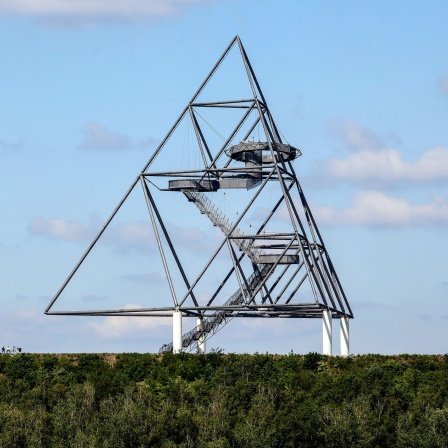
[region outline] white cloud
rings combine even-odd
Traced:
[[[79,222],[69,221],[59,218],[51,218],[47,220],[40,217],[33,219],[29,225],[28,230],[30,234],[44,236],[53,239],[74,242],[80,242],[92,239],[97,229],[92,225],[87,226]]]
[[[321,207],[317,206],[312,207],[313,213],[316,218],[318,225],[336,226],[339,225],[349,225],[375,227],[396,227],[413,226],[448,225],[448,200],[436,196],[430,204],[412,204],[402,199],[396,199],[376,191],[365,191],[357,194],[354,199],[352,207],[339,209],[333,207],[325,206]]]
[[[350,150],[350,154],[344,159],[334,158],[323,164],[321,163],[318,175],[320,184],[334,180],[343,180],[353,182],[369,184],[376,187],[385,183],[400,182],[418,182],[444,180],[448,178],[448,147],[438,146],[426,150],[417,160],[405,161],[402,154],[399,150],[386,145],[385,141],[369,129],[351,120],[339,120],[332,124],[333,129],[342,141],[342,149]],[[388,140],[397,142],[397,138],[390,134]],[[311,179],[316,181],[316,175]]]
[[[448,179],[448,148],[441,146],[427,150],[418,160],[412,161],[405,161],[399,151],[395,149],[367,150],[362,150],[352,153],[349,157],[344,160],[331,160],[327,165],[327,169],[330,175],[337,179],[359,182],[383,182],[406,181],[424,181]]]
[[[34,16],[58,18],[82,21],[88,20],[92,21],[115,20],[125,20],[169,17],[178,15],[188,6],[207,2],[208,0],[75,0],[3,0],[0,4],[0,14],[29,15]]]
[[[78,147],[79,149],[88,150],[105,150],[118,151],[141,148],[142,149],[155,146],[156,142],[154,139],[150,138],[140,142],[134,142],[127,136],[118,132],[111,130],[104,126],[95,122],[89,122],[84,127],[84,139]]]
[[[75,344],[86,344],[86,327],[79,319],[67,318],[53,318],[44,315],[41,307],[26,307],[22,306],[19,310],[9,311],[5,310],[2,315],[2,339],[10,345],[20,346],[26,352],[64,352]],[[91,333],[88,337],[92,337]]]
[[[163,343],[170,342],[172,334],[172,318],[118,317],[113,318],[60,316],[44,316],[42,305],[34,307],[22,302],[20,309],[14,310],[2,310],[2,344],[21,347],[25,352],[46,353],[95,353],[142,352],[156,352]],[[194,319],[184,319],[186,328],[193,324]],[[137,305],[129,305],[126,307],[137,307]]]
[[[105,339],[116,339],[129,336],[137,336],[143,333],[150,335],[155,335],[161,332],[167,332],[166,329],[172,325],[172,319],[168,318],[158,317],[109,316],[108,316],[101,322],[90,322],[90,327],[95,330],[98,335]],[[130,309],[140,308],[143,306],[136,304],[128,304],[123,308]]]

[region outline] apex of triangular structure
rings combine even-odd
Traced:
[[[156,316],[173,311],[202,320],[202,324],[183,336],[182,348],[195,349],[199,340],[204,341],[235,317],[315,318],[329,311],[334,318],[352,318],[353,314],[295,172],[294,161],[301,153],[299,149],[283,140],[265,99],[253,69],[238,35],[236,35],[211,70],[102,228],[46,309],[46,314],[91,315],[133,315]],[[138,184],[142,187],[154,237],[173,305],[81,311],[52,311],[53,306]],[[230,96],[234,86],[216,88],[211,81],[222,69],[236,43],[239,50],[248,93],[244,97]],[[190,253],[185,249],[186,241],[179,238],[169,227],[174,218],[177,228],[193,225],[219,229],[220,239],[209,243],[207,255],[199,259],[198,251]],[[179,210],[188,206],[188,212],[173,216],[169,204],[179,203]],[[228,98],[213,97],[227,91]],[[172,345],[168,344],[160,350],[172,350]],[[185,145],[185,134],[190,137]]]

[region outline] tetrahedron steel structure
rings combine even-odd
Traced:
[[[47,315],[110,316],[162,316],[195,317],[198,323],[191,331],[182,335],[180,351],[194,351],[234,317],[283,318],[321,318],[326,316],[346,320],[354,317],[294,169],[294,160],[301,155],[300,150],[285,141],[277,127],[240,39],[237,35],[222,55],[140,173],[45,310]],[[53,311],[53,306],[133,190],[142,187],[172,301],[168,298],[166,306],[78,311]],[[209,221],[220,231],[221,236],[205,261],[193,275],[187,271],[188,259],[182,259],[162,214],[161,203],[169,204],[174,195],[183,197],[190,205],[190,223]],[[241,63],[243,78],[248,87],[248,95],[242,99],[214,97],[208,99],[206,92],[231,51],[236,52]],[[177,147],[169,144],[180,123],[187,121],[192,132],[196,166],[191,169],[179,169]],[[203,282],[211,270],[214,284],[208,281],[205,295]],[[232,214],[225,212],[226,201],[233,202]],[[173,350],[173,342],[161,347],[160,352]],[[210,93],[216,96],[221,95],[219,87]],[[157,166],[163,154],[169,155]]]

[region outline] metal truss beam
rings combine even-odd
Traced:
[[[240,38],[235,36],[220,57],[124,195],[45,310],[47,315],[85,316],[172,317],[174,311],[181,312],[183,317],[201,318],[202,324],[184,335],[182,343],[193,348],[201,336],[203,341],[218,331],[234,317],[257,318],[322,318],[324,312],[329,312],[332,318],[353,318],[352,311],[296,174],[292,160],[301,154],[300,150],[283,143],[281,136]],[[53,306],[139,182],[142,186],[150,220],[171,295],[173,305],[169,306],[75,311],[54,311]],[[188,279],[182,262],[163,219],[156,199],[159,194],[183,194],[225,234],[194,278]],[[250,89],[249,94],[241,99],[224,99],[213,101],[201,101],[201,94],[233,48],[239,51]],[[196,154],[203,165],[195,169],[157,171],[151,168],[183,120],[191,124],[197,148]],[[221,141],[217,144],[207,138],[207,133],[198,117],[200,108],[221,108],[220,116],[230,109],[240,109]],[[241,188],[254,189],[252,196],[246,193],[245,200],[233,222],[222,213],[213,202],[213,195],[225,188]],[[218,255],[224,252],[227,245],[230,262],[205,300],[199,301],[198,286],[210,269],[217,264]],[[238,227],[253,215],[268,185],[274,185],[280,197],[255,225],[256,231],[244,232]],[[250,152],[247,141],[258,127],[264,137],[257,149]],[[281,207],[285,208],[281,219],[287,222],[287,229],[267,233],[265,229],[275,225]],[[218,297],[226,287],[236,283],[239,287],[223,304]],[[307,281],[311,290],[307,295],[307,302],[301,302],[303,286]],[[178,272],[183,281],[178,283],[172,280]],[[244,144],[236,144],[238,135]],[[171,349],[168,343],[163,349]]]

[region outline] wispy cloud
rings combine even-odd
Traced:
[[[388,310],[396,308],[396,306],[394,306],[388,303],[376,302],[356,302],[351,304],[355,306],[355,307],[357,311],[363,311],[367,312],[374,311],[379,311]]]
[[[44,237],[56,241],[81,242],[90,242],[100,229],[99,223],[95,219],[87,225],[77,221],[71,221],[58,218],[43,219],[39,217],[32,220],[28,227],[28,231],[30,235]],[[154,241],[150,223],[144,222],[139,222],[129,221],[110,225],[102,236],[102,241],[105,241],[108,246],[111,246],[120,253],[123,254],[133,251],[142,252],[147,252]]]
[[[100,238],[98,245],[102,241],[119,253],[124,254],[131,252],[147,253],[155,248],[155,238],[151,224],[144,221],[127,221],[119,223],[111,223]],[[64,241],[76,243],[90,243],[101,228],[101,222],[96,218],[92,218],[90,223],[86,224],[79,221],[66,220],[61,218],[53,218],[45,219],[40,216],[32,220],[28,227],[28,233],[32,236],[38,236],[57,241]],[[170,223],[167,227],[175,247],[183,248],[192,253],[211,253],[220,237],[217,232],[210,234],[194,227],[183,227]],[[143,282],[149,280],[143,276],[128,276],[126,280]],[[151,279],[152,283],[156,279]]]
[[[106,237],[109,242],[113,244],[119,251],[125,253],[132,250],[142,252],[147,252],[151,247],[154,241],[154,237],[149,223],[143,222],[126,222],[117,225],[111,228],[111,232]]]
[[[333,131],[342,141],[342,148],[348,150],[352,151],[367,150],[372,151],[384,147],[384,140],[373,131],[370,129],[360,124],[353,120],[345,119],[339,119],[337,120],[332,120],[331,127]]]
[[[435,226],[448,224],[448,202],[445,198],[437,197],[433,198],[432,202],[427,204],[412,204],[405,200],[393,198],[383,193],[375,191],[364,191],[355,195],[353,205],[347,208],[336,208],[328,206],[314,206],[312,209],[318,223],[326,226],[351,225],[374,227],[394,227],[417,226]]]
[[[207,233],[196,227],[181,227],[171,223],[169,226],[169,232],[176,246],[182,247],[192,252],[210,253],[215,247],[218,240],[216,232],[212,234]]]
[[[51,239],[68,241],[73,242],[83,242],[92,239],[95,234],[98,230],[98,226],[93,224],[87,225],[79,222],[61,219],[62,218],[51,218],[46,220],[40,217],[37,217],[32,220],[28,227],[28,232],[32,235],[37,235],[46,237]]]
[[[446,74],[446,75],[441,78],[440,78],[438,86],[440,91],[445,94],[448,94],[448,74]]]
[[[294,99],[294,105],[292,110],[293,114],[299,116],[303,116],[303,96],[299,94],[295,94],[293,97]]]
[[[0,139],[0,151],[19,151],[23,149],[24,149],[25,145],[23,141],[11,142],[6,141],[2,139]]]
[[[166,282],[166,277],[163,276],[157,273],[148,273],[144,274],[127,274],[123,276],[123,279],[127,281],[135,283],[152,284],[165,284]]]
[[[149,336],[152,335],[157,335],[170,327],[172,323],[171,319],[160,317],[149,317],[108,316],[101,322],[90,322],[90,327],[95,330],[100,337],[106,339],[114,339],[131,336],[133,337],[137,337],[143,333]],[[127,304],[124,309],[141,308],[141,305],[135,304]]]
[[[77,148],[84,150],[115,151],[122,151],[134,149],[144,149],[156,146],[156,140],[151,138],[138,142],[132,141],[130,137],[124,134],[111,130],[104,126],[95,122],[89,122],[84,127],[83,131],[84,135],[83,140]]]
[[[205,3],[211,0],[75,0],[3,0],[0,4],[0,14],[7,15],[24,15],[63,20],[81,24],[114,20],[122,21],[167,18],[179,15],[188,7],[197,4]]]

